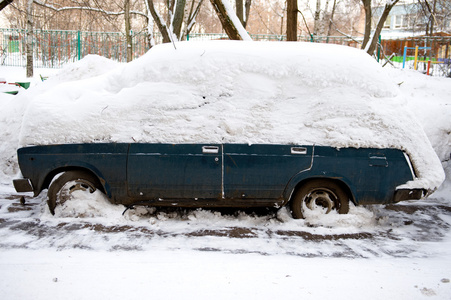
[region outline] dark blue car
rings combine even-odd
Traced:
[[[234,207],[238,208],[261,207],[280,207],[289,205],[294,218],[303,218],[304,209],[319,209],[326,213],[335,210],[341,213],[348,213],[350,200],[356,205],[365,204],[386,204],[411,199],[420,199],[427,191],[419,189],[398,189],[396,188],[416,178],[408,157],[403,151],[395,149],[355,148],[337,148],[311,145],[241,144],[158,144],[92,143],[25,147],[18,150],[18,160],[24,178],[13,180],[17,192],[34,192],[35,197],[43,190],[48,188],[48,202],[50,210],[54,214],[55,207],[72,198],[72,192],[81,190],[91,193],[98,189],[107,195],[112,203],[121,204],[131,207],[138,205],[194,207]]]

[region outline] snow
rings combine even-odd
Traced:
[[[415,261],[401,259],[396,262],[389,260],[366,261],[343,259],[315,259],[315,266],[309,258],[296,258],[285,256],[237,255],[216,253],[172,252],[169,256],[166,251],[153,251],[151,255],[144,252],[131,253],[115,252],[102,252],[94,261],[90,252],[82,251],[61,252],[41,251],[42,259],[37,263],[35,258],[27,255],[29,251],[17,250],[13,256],[11,252],[3,256],[9,263],[1,263],[0,275],[9,273],[19,275],[16,281],[11,281],[6,291],[10,299],[20,299],[29,298],[32,290],[33,299],[48,299],[50,295],[66,299],[125,299],[147,297],[154,299],[166,299],[180,297],[187,299],[269,299],[280,297],[287,299],[298,299],[304,297],[311,299],[360,299],[390,299],[397,296],[403,299],[423,299],[430,295],[434,299],[447,299],[450,284],[441,282],[448,273],[443,269],[450,264],[444,265],[439,261],[428,260],[426,265],[422,259]],[[396,278],[403,278],[401,285]],[[79,264],[81,260],[90,264]],[[367,291],[378,291],[371,294]]]
[[[283,209],[277,217],[240,213],[229,215],[203,210],[194,210],[182,212],[161,212],[141,207],[122,216],[123,207],[108,204],[97,195],[92,196],[90,215],[73,217],[51,216],[45,204],[45,197],[30,199],[28,204],[31,209],[13,211],[9,200],[0,200],[0,218],[4,219],[0,228],[0,290],[9,299],[46,299],[50,298],[81,299],[103,298],[118,299],[151,296],[155,299],[177,298],[200,299],[229,299],[233,298],[266,299],[277,296],[289,299],[305,296],[311,299],[323,299],[333,296],[338,299],[390,299],[394,297],[410,299],[421,299],[426,296],[434,296],[438,299],[448,299],[451,292],[450,276],[451,216],[449,212],[449,189],[447,201],[420,202],[400,205],[401,210],[388,210],[381,206],[351,207],[349,215],[334,215],[333,222],[324,217],[302,220],[292,220]],[[83,213],[86,204],[69,203],[69,207]],[[448,209],[433,217],[439,205],[447,205]],[[423,207],[413,214],[409,213],[409,207]]]
[[[254,299],[282,298],[336,299],[449,299],[451,292],[451,216],[450,212],[451,188],[451,86],[448,78],[429,77],[411,70],[382,69],[358,51],[298,43],[301,47],[287,43],[286,62],[269,57],[278,46],[269,45],[259,52],[249,51],[245,56],[241,47],[227,47],[221,42],[206,50],[202,43],[188,49],[180,42],[175,50],[171,47],[156,47],[142,59],[126,65],[91,56],[65,68],[60,72],[41,70],[42,75],[51,75],[44,83],[35,77],[29,90],[21,90],[17,96],[0,94],[0,289],[4,299],[64,299],[123,298]],[[439,184],[440,173],[436,169],[436,160],[448,179],[426,200],[404,202],[390,207],[376,205],[365,207],[351,206],[348,215],[307,215],[305,220],[293,220],[286,209],[265,214],[238,212],[231,213],[203,210],[159,210],[141,207],[122,214],[125,208],[110,203],[97,191],[89,198],[66,203],[52,216],[47,209],[45,192],[36,198],[26,197],[27,205],[20,206],[10,182],[19,175],[15,154],[18,145],[92,140],[101,141],[158,141],[170,138],[170,142],[196,142],[201,135],[211,141],[244,142],[334,142],[336,146],[396,146],[407,150],[430,183]],[[24,69],[0,67],[0,76],[11,81],[23,80]],[[294,54],[303,60],[290,67],[288,62]],[[293,125],[307,135],[300,137],[294,134]],[[213,56],[219,51],[232,52],[232,56]],[[333,48],[339,58],[325,56]],[[284,118],[304,120],[294,124]]]

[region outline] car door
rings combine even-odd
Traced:
[[[129,152],[127,169],[128,189],[129,196],[134,198],[149,199],[185,199],[183,198],[220,199],[222,196],[222,149],[221,145],[182,144],[131,144]]]
[[[224,194],[226,199],[280,199],[286,186],[292,177],[302,171],[310,168],[312,163],[312,158],[313,146],[268,145],[226,144],[224,144]]]

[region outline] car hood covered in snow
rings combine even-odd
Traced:
[[[212,42],[186,42],[156,46],[142,57],[126,65],[120,65],[97,77],[82,79],[66,80],[31,99],[24,116],[20,138],[20,145],[91,142],[211,143],[272,143],[326,145],[339,148],[352,147],[398,148],[404,150],[410,156],[418,178],[403,187],[435,189],[445,180],[442,166],[420,124],[406,106],[408,99],[401,94],[398,87],[372,58],[362,51],[348,47],[310,43],[216,41]]]

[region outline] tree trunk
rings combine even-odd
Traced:
[[[298,7],[297,0],[287,0],[287,41],[297,41],[297,21]]]
[[[396,4],[399,0],[394,0],[390,2],[389,2],[385,5],[384,10],[379,20],[374,33],[371,39],[370,43],[366,49],[368,54],[373,55],[374,52],[376,48],[379,36],[382,30],[384,24],[391,10]]]
[[[246,28],[248,20],[249,20],[250,8],[251,8],[252,0],[246,0],[245,3],[245,19],[243,24],[244,28]]]
[[[146,8],[147,14],[147,28],[146,26],[147,34],[147,40],[149,49],[153,47],[155,44],[154,35],[154,31],[153,18],[151,14],[148,1],[145,1]]]
[[[236,0],[236,14],[238,18],[243,26],[244,28],[244,15],[243,4],[243,0]]]
[[[330,36],[333,22],[334,15],[336,8],[336,0],[334,0],[331,14],[330,16],[328,28],[326,36],[328,37]]]
[[[181,32],[184,16],[186,0],[177,0],[176,6],[175,8],[173,22],[172,24],[173,32],[177,37],[178,40],[181,40]]]
[[[169,35],[170,34],[168,30],[167,26],[164,21],[155,9],[154,5],[153,0],[147,0],[148,6],[151,14],[159,30],[162,35],[163,41],[163,43],[170,43],[171,39]]]
[[[320,24],[320,18],[321,4],[321,0],[317,0],[316,3],[316,8],[314,16],[314,24],[313,35],[316,36],[318,35]]]
[[[27,0],[27,5],[26,9],[27,17],[27,26],[26,47],[26,60],[27,64],[26,69],[26,75],[28,78],[33,77],[33,0]]]
[[[127,62],[133,61],[132,60],[132,53],[133,55],[132,46],[131,26],[130,21],[130,0],[125,0],[124,9],[125,29],[126,43],[127,49],[126,53],[127,57]]]
[[[248,19],[249,17],[252,0],[245,0],[245,2],[242,1],[244,0],[236,0],[236,12],[237,16],[244,28],[246,28]],[[244,8],[243,6],[244,3]]]
[[[371,0],[362,0],[363,6],[364,6],[365,16],[365,28],[364,37],[361,48],[364,49],[365,49],[370,37],[371,33],[371,25],[372,17],[371,4]]]
[[[250,36],[247,33],[241,23],[237,17],[232,14],[234,14],[233,10],[230,12],[230,6],[226,7],[228,6],[222,1],[229,1],[227,0],[210,0],[212,5],[214,8],[221,22],[223,28],[231,40],[251,40]]]
[[[188,14],[187,25],[185,29],[184,30],[183,37],[187,36],[188,35],[195,24],[196,22],[196,18],[198,15],[203,2],[203,0],[201,0],[196,4],[194,0],[193,2],[192,0],[191,7]]]
[[[433,8],[432,9],[430,19],[430,29],[429,36],[433,36],[434,28],[434,23],[436,20],[435,21],[436,7],[436,0],[434,0]],[[427,1],[426,3],[428,3]]]

